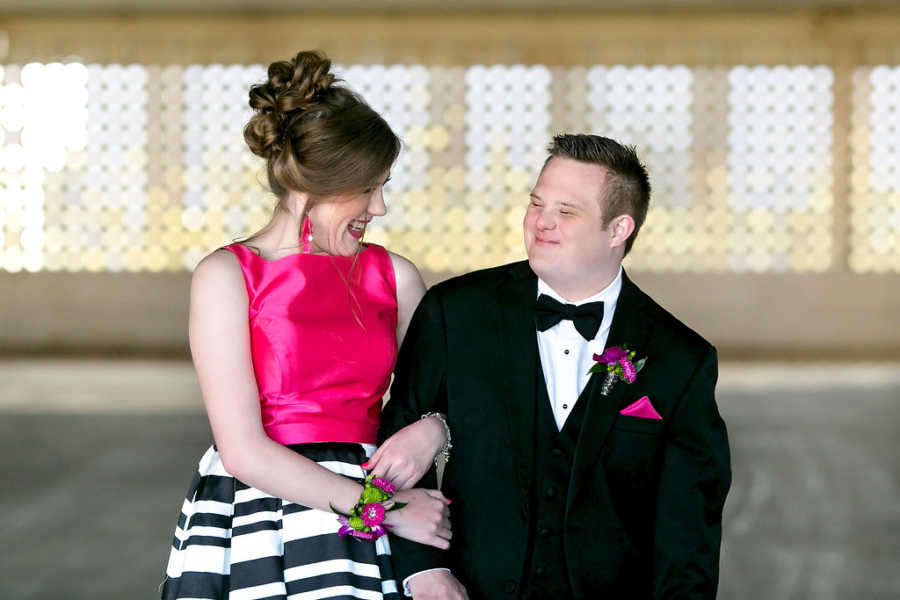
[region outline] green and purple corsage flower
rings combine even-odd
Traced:
[[[383,503],[391,499],[396,491],[395,485],[386,479],[369,474],[363,482],[364,488],[356,505],[351,509],[349,514],[342,513],[332,506],[332,511],[338,514],[338,520],[341,526],[337,534],[342,537],[348,535],[360,540],[374,541],[386,533],[390,526],[384,523],[387,511],[402,508],[406,503],[391,502],[387,508]]]

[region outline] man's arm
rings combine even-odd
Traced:
[[[447,408],[445,382],[447,361],[446,336],[444,318],[438,294],[432,289],[426,293],[414,314],[399,352],[390,399],[382,413],[379,440],[380,444],[401,428],[420,419],[423,414],[430,412],[441,412],[446,414]],[[436,548],[422,545],[391,535],[392,556],[398,582],[413,574],[435,568],[446,567],[450,564],[447,553]],[[433,466],[418,483],[416,487],[437,488],[436,470]]]
[[[714,392],[717,375],[716,350],[710,347],[691,379],[686,391],[673,415],[663,459],[656,512],[655,553],[653,568],[654,599],[681,598],[711,599],[716,597],[722,525],[722,511],[731,480],[730,456],[726,428],[717,410]]]

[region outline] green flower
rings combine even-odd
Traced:
[[[356,530],[361,530],[365,527],[365,523],[361,517],[353,516],[348,519],[350,527]]]
[[[367,484],[361,495],[360,500],[362,504],[367,504],[381,502],[388,499],[388,495],[378,488]]]

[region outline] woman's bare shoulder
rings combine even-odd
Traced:
[[[192,279],[192,290],[201,290],[238,291],[245,292],[245,288],[241,265],[236,255],[228,250],[221,248],[212,252],[201,260],[195,268]]]
[[[412,261],[405,257],[392,251],[388,250],[387,251],[393,266],[395,274],[399,284],[401,278],[406,279],[416,279],[421,280],[421,276],[417,267]]]

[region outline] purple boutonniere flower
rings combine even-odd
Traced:
[[[606,364],[614,364],[618,362],[622,359],[628,357],[628,352],[622,348],[617,346],[608,348],[601,355],[593,354],[593,360]]]
[[[636,376],[637,372],[635,366],[628,358],[619,360],[619,364],[622,368],[624,377],[628,384],[632,383],[636,380]]]
[[[593,358],[597,363],[588,371],[592,373],[606,371],[607,375],[601,387],[601,395],[608,395],[615,383],[620,380],[630,384],[636,380],[637,374],[643,367],[646,362],[646,357],[635,361],[636,351],[629,351],[624,344],[621,348],[617,346],[608,348],[600,355],[594,353]]]

